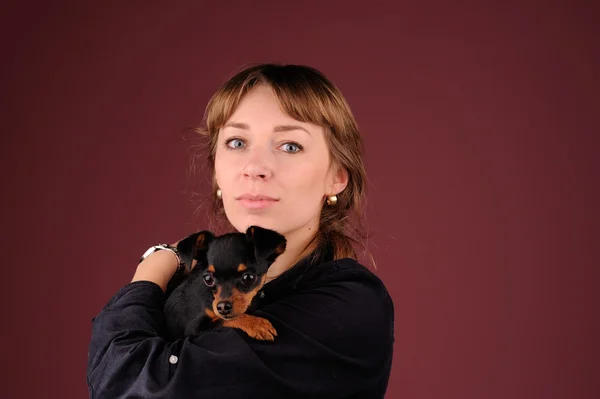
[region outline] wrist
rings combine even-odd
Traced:
[[[137,267],[132,282],[142,280],[154,282],[160,286],[165,293],[168,282],[173,276],[177,269],[179,260],[178,258],[173,252],[165,250],[160,250],[153,253],[140,262]]]

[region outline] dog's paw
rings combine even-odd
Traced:
[[[241,315],[239,318],[225,321],[223,325],[227,327],[231,327],[241,329],[249,336],[254,339],[268,341],[273,341],[277,335],[277,332],[270,322],[266,319],[249,315]]]
[[[275,337],[277,336],[277,332],[270,322],[266,319],[260,318],[255,318],[257,319],[248,331],[246,331],[249,336],[255,339],[260,340],[274,341]]]

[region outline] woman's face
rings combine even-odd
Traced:
[[[215,160],[215,173],[218,186],[221,190],[224,208],[229,221],[238,231],[244,232],[251,224],[275,230],[287,237],[297,235],[314,234],[317,230],[321,208],[327,195],[337,194],[345,188],[347,181],[346,173],[334,173],[334,168],[330,168],[329,152],[324,136],[324,127],[297,121],[283,112],[270,88],[266,86],[256,86],[246,94],[231,117],[219,132]]]

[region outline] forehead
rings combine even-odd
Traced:
[[[262,131],[266,129],[275,133],[282,131],[298,130],[300,132],[304,131],[309,134],[323,132],[323,127],[315,124],[298,120],[287,114],[282,108],[277,98],[270,87],[262,85],[254,88],[244,95],[232,114],[221,129],[237,129]],[[297,128],[292,130],[291,126]]]

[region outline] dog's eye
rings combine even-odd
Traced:
[[[203,277],[205,284],[209,287],[213,287],[215,284],[215,280],[212,274],[208,273],[203,276]]]
[[[256,275],[249,273],[245,273],[242,277],[242,283],[248,286],[252,285],[255,281],[256,279]]]

